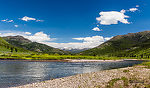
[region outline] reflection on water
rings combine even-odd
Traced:
[[[143,61],[131,61],[113,62],[91,62],[77,63],[59,62],[33,62],[15,61],[0,61],[0,88],[5,88],[5,87],[21,85],[29,83],[37,82],[51,79],[56,78],[64,77],[73,75],[78,74],[90,72],[92,72],[109,69],[115,68],[119,68],[123,67],[132,66],[132,65],[141,63]]]

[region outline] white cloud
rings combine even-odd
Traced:
[[[130,17],[124,14],[125,12],[125,10],[121,10],[120,12],[116,11],[100,12],[100,14],[99,12],[100,17],[97,17],[96,20],[99,21],[100,24],[105,25],[118,24],[118,22],[124,23],[125,24],[129,24],[128,20],[125,18],[129,18]]]
[[[102,31],[97,27],[96,27],[91,30],[98,31]]]
[[[90,37],[84,37],[78,38],[74,38],[72,39],[79,40],[83,40],[83,42],[103,42],[104,41],[104,37],[102,36],[94,36]]]
[[[0,21],[5,22],[7,20],[2,20]]]
[[[6,22],[13,22],[13,20],[9,20]]]
[[[103,43],[109,39],[111,39],[109,37],[105,38],[102,36],[91,36],[93,37],[88,37],[74,38],[72,39],[83,41],[81,42],[75,42],[65,43],[61,43],[47,42],[43,42],[43,43],[56,48],[65,49],[80,49],[89,48],[93,48],[97,46],[98,46]]]
[[[43,22],[45,20],[36,20],[36,22]]]
[[[8,33],[10,32],[6,33],[0,33],[1,38],[2,37],[7,36],[16,36],[18,34],[14,33]]]
[[[27,32],[24,33],[27,35],[31,35],[33,33]]]
[[[16,28],[20,26],[18,25],[14,25]]]
[[[37,42],[41,42],[50,41],[51,40],[50,35],[48,35],[42,32],[38,32],[33,35],[29,36],[23,36],[26,38],[32,41]]]
[[[6,22],[10,23],[14,21],[12,20],[4,19],[6,20],[1,20],[2,22]]]
[[[30,18],[32,17],[23,16],[25,17],[21,18],[21,20],[25,21],[36,20],[35,18]]]
[[[124,13],[127,11],[123,9],[119,12]]]
[[[138,8],[130,8],[129,11],[134,12],[138,10]]]
[[[22,18],[18,18],[20,19],[27,22],[28,21],[34,21],[39,22],[43,22],[45,20],[41,20],[34,18],[25,16]]]
[[[112,38],[114,37],[105,37],[104,39],[107,41],[111,39]]]
[[[0,31],[0,35],[1,37],[10,36],[18,36],[16,35],[26,36],[26,32],[22,32],[14,31]]]
[[[128,10],[124,10],[123,8],[120,12],[118,11],[112,11],[100,12],[99,15],[101,16],[96,18],[96,19],[100,24],[105,25],[118,24],[118,22],[120,22],[126,24],[130,24],[130,21],[129,23],[127,18],[129,18],[129,16],[125,15],[125,13],[131,11],[129,12],[134,12],[138,10],[139,5],[136,5],[136,8],[131,8]]]

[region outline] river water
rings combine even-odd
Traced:
[[[110,69],[126,67],[135,65],[136,64],[142,63],[142,61],[129,61],[111,62],[77,62],[73,63],[69,62],[38,62],[20,61],[8,61],[4,60],[6,61],[0,61],[0,88],[5,88],[15,86],[22,85],[30,83],[43,81],[45,80],[49,80],[51,79],[64,77],[78,74],[91,72],[95,72],[97,71]]]

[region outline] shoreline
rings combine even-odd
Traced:
[[[0,57],[0,61],[21,61],[34,62],[114,62],[127,61],[147,61],[149,60],[139,59],[124,59],[110,60],[98,60],[94,59],[96,60],[92,59],[93,60],[87,59],[64,59],[56,60],[58,59],[44,60],[45,59],[41,60],[34,60],[20,59],[13,59],[5,58],[7,59],[1,58]]]
[[[124,77],[123,81],[115,82],[119,84],[115,85],[115,83],[113,86],[117,87],[115,88],[121,88],[116,86],[120,85],[124,87],[124,86],[128,86],[124,88],[132,88],[138,84],[144,86],[149,85],[150,82],[147,83],[147,82],[149,79],[150,69],[145,68],[138,66],[136,67],[129,67],[116,69],[100,71],[96,72],[87,73],[79,74],[72,76],[66,77],[50,80],[34,83],[29,84],[16,87],[10,87],[13,88],[45,88],[106,88],[111,81],[116,79],[120,79],[120,81]],[[124,81],[124,80],[129,81],[127,82],[128,84],[126,85],[122,85],[126,83],[121,83],[126,81]],[[130,82],[129,80],[134,80]],[[132,78],[135,77],[137,78]],[[138,79],[139,79],[141,80],[137,80]],[[139,83],[137,82],[139,81]],[[141,87],[143,88],[145,87]]]
[[[121,60],[93,60],[81,59],[65,59],[69,62],[114,62],[125,61],[123,59]]]
[[[132,59],[122,59],[118,60],[120,59],[116,60],[94,60],[80,59],[64,59],[69,61],[67,62],[114,62],[127,61],[146,61],[146,60]]]

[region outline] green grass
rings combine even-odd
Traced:
[[[4,58],[9,59],[17,59],[32,60],[56,60],[71,59],[80,59],[95,60],[113,60],[128,59],[136,59],[134,58],[129,58],[125,57],[127,58],[123,57],[112,57],[98,56],[89,56],[75,55],[60,55],[56,54],[52,55],[48,54],[39,54],[41,53],[37,54],[39,53],[29,52],[12,52],[14,53],[8,52],[2,52],[4,53],[0,53],[0,58],[2,59],[6,59]]]
[[[15,59],[19,59],[34,60],[56,60],[71,59],[82,59],[97,60],[116,60],[121,59],[123,58],[111,57],[106,57],[92,56],[88,56],[74,55],[56,55],[42,54],[30,53],[26,52],[28,53],[20,53],[22,52],[18,53],[14,52],[16,53],[0,53],[0,58],[4,58]]]
[[[129,70],[123,70],[124,74],[125,73],[129,72]]]
[[[144,62],[140,65],[149,66],[150,66],[150,62]]]
[[[150,69],[150,62],[143,62],[142,64],[138,64],[144,66],[145,66],[145,67]]]
[[[109,81],[107,86],[105,87],[108,88],[112,88],[117,81],[122,80],[123,82],[123,86],[125,87],[126,86],[127,87],[129,82],[127,78],[123,77],[119,78],[116,78]]]

